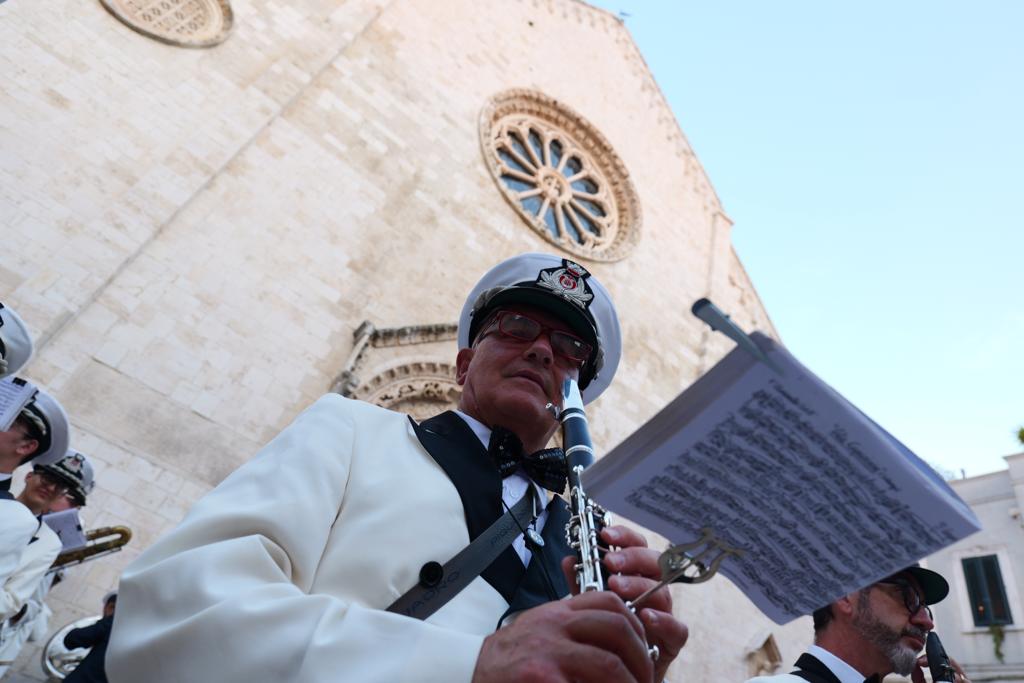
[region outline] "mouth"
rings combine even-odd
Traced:
[[[916,635],[904,633],[902,637],[910,642],[911,647],[913,648],[915,652],[919,652],[924,649],[925,643],[924,639]]]
[[[516,378],[525,379],[534,383],[542,390],[545,396],[549,395],[548,387],[544,379],[540,374],[530,370],[526,369],[515,372],[512,376]]]

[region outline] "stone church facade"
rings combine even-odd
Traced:
[[[98,488],[82,514],[90,527],[126,524],[136,536],[122,552],[78,567],[51,594],[51,629],[98,611],[101,595],[116,586],[119,570],[183,517],[190,506],[326,390],[358,397],[423,417],[453,403],[454,324],[464,295],[489,265],[518,252],[549,251],[579,260],[610,288],[620,312],[626,349],[615,384],[589,409],[593,435],[600,452],[627,436],[730,349],[731,343],[689,315],[690,303],[708,295],[746,329],[775,330],[730,243],[731,221],[622,22],[576,0],[297,0],[286,4],[265,0],[116,0],[37,3],[11,0],[0,5],[0,114],[2,118],[0,299],[18,310],[34,332],[38,352],[24,374],[56,395],[71,415],[74,445],[97,463]],[[691,627],[691,641],[673,669],[672,680],[735,681],[791,663],[810,639],[809,619],[778,628],[767,620],[724,578],[674,591],[679,614]],[[26,648],[16,666],[22,680],[41,680],[38,646]]]

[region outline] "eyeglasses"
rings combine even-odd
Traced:
[[[502,334],[518,340],[528,342],[533,341],[541,334],[546,331],[553,351],[559,355],[582,364],[589,358],[593,350],[592,346],[573,334],[546,326],[524,314],[511,311],[502,311],[497,313],[493,321],[479,337],[483,338],[495,325]]]
[[[921,595],[909,582],[898,580],[879,581],[877,585],[892,586],[900,588],[902,600],[911,617],[916,615],[923,606],[930,620],[933,620],[931,609],[925,604]]]
[[[62,480],[44,472],[36,472],[42,482],[52,488],[55,496],[66,496],[70,498],[71,487]]]

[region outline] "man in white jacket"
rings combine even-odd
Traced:
[[[528,254],[504,261],[486,274],[468,298],[460,320],[457,378],[463,389],[459,409],[417,424],[403,415],[335,395],[323,396],[250,461],[194,506],[182,524],[148,549],[122,574],[118,611],[107,655],[107,673],[113,683],[192,681],[291,681],[474,682],[531,680],[625,682],[660,680],[686,640],[686,627],[671,614],[671,599],[664,588],[636,617],[622,603],[654,584],[658,558],[639,534],[622,527],[604,529],[603,538],[617,548],[606,557],[611,589],[562,599],[573,587],[564,572],[566,504],[556,495],[549,503],[526,465],[536,454],[511,463],[500,459],[519,441],[525,454],[543,448],[559,426],[546,404],[560,404],[562,379],[577,377],[586,402],[595,398],[611,381],[622,349],[618,322],[608,292],[581,265],[550,255]],[[415,585],[437,586],[438,569],[525,495],[537,498],[542,509],[529,524],[531,542],[521,537],[441,609],[422,621],[385,609]],[[662,651],[656,663],[648,654],[648,643]]]
[[[53,577],[47,573],[62,548],[62,542],[46,523],[38,523],[33,536],[22,552],[17,567],[0,586],[0,611],[5,617],[0,621],[0,677],[6,671],[35,627],[38,619],[43,616],[45,630],[45,598]],[[63,459],[52,465],[38,465],[26,476],[24,488],[17,498],[17,503],[23,505],[36,517],[49,513],[84,505],[86,493],[94,487],[92,466],[83,454],[71,450]]]
[[[16,468],[29,463],[44,465],[55,463],[68,451],[69,424],[62,406],[48,393],[40,390],[6,431],[0,431],[0,585],[6,582],[18,565],[22,554],[39,527],[39,522],[26,506],[15,500],[9,492],[10,479]],[[9,605],[0,604],[0,620],[11,616],[7,611]]]

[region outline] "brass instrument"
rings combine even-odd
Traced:
[[[91,616],[82,618],[67,624],[52,635],[43,649],[41,659],[42,668],[49,680],[62,680],[76,668],[90,651],[90,648],[78,648],[69,650],[63,643],[65,636],[72,630],[93,625],[100,620],[102,616]]]
[[[124,526],[112,526],[93,529],[86,532],[87,546],[63,552],[56,559],[51,567],[50,571],[62,570],[68,567],[77,565],[120,550],[122,546],[128,543],[132,536],[131,530]]]
[[[89,530],[85,534],[87,545],[63,552],[56,558],[49,571],[57,572],[118,551],[131,540],[132,532],[128,527],[117,525]],[[50,680],[62,680],[81,663],[90,650],[89,648],[66,649],[63,644],[64,637],[72,630],[89,626],[100,620],[101,615],[79,619],[64,626],[51,636],[42,653],[42,668]]]

